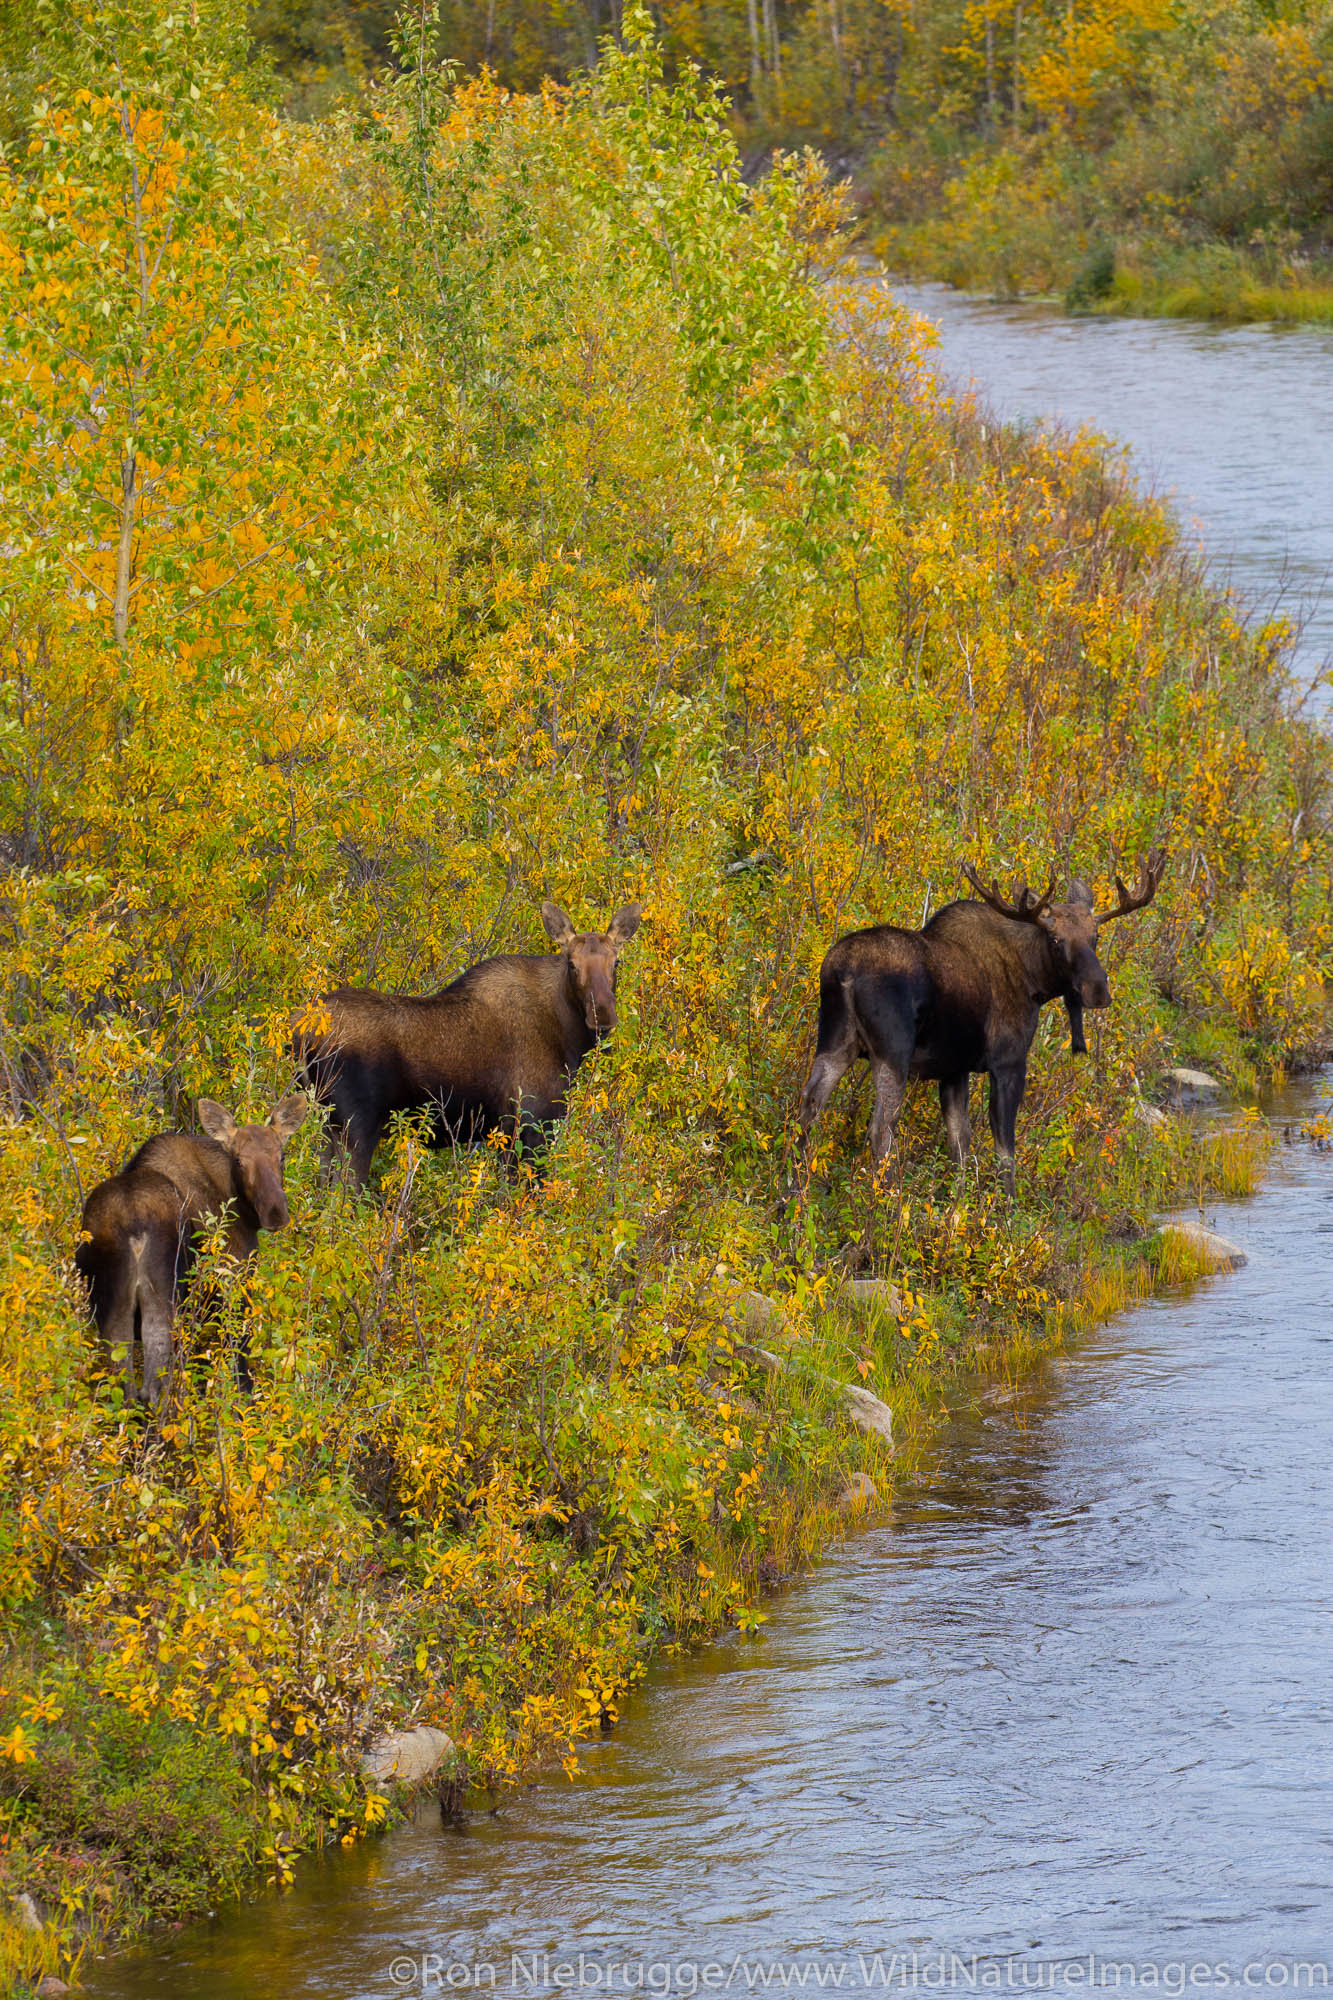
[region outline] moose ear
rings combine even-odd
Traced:
[[[1076,878],[1071,881],[1068,900],[1090,910],[1094,907],[1090,887],[1080,879]]]
[[[543,925],[552,943],[558,948],[567,945],[576,934],[574,927],[567,914],[550,900],[545,900],[542,906],[541,913]]]
[[[291,1093],[282,1099],[270,1115],[269,1124],[276,1132],[284,1146],[305,1121],[309,1110],[309,1100],[303,1093]]]
[[[235,1137],[237,1128],[230,1112],[213,1100],[202,1098],[197,1103],[198,1120],[206,1134],[220,1143],[229,1144]]]
[[[608,927],[607,935],[613,943],[619,946],[628,942],[635,934],[640,926],[642,914],[640,905],[636,902],[632,902],[620,910],[611,921]]]

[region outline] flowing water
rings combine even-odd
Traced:
[[[985,1394],[955,1411],[918,1483],[898,1493],[892,1519],[856,1537],[776,1602],[762,1638],[734,1638],[654,1671],[612,1738],[587,1750],[578,1779],[541,1782],[495,1816],[414,1825],[379,1842],[302,1865],[291,1893],[241,1906],[140,1953],[87,1967],[87,1989],[106,2000],[376,1999],[397,1992],[745,1993],[778,1988],[1119,1991],[1324,1990],[1333,1982],[1333,1327],[1333,1158],[1302,1144],[1283,1149],[1262,1193],[1224,1218],[1251,1254],[1246,1270],[1124,1316],[1011,1395]],[[942,370],[978,382],[1001,415],[1087,424],[1128,442],[1138,471],[1198,521],[1212,559],[1259,610],[1284,605],[1306,620],[1298,664],[1309,678],[1333,649],[1333,598],[1321,595],[1333,553],[1333,337],[1322,333],[1061,319],[1032,309],[983,305],[928,287],[908,295],[942,322]],[[1308,1116],[1327,1092],[1311,1084],[1289,1096],[1282,1117]]]
[[[146,1953],[88,1968],[90,1990],[105,2000],[242,2000],[271,1995],[341,2000],[458,1990],[743,1993],[805,1979],[849,1991],[905,1987],[1017,1991],[1036,1984],[1194,1993],[1231,1985],[1324,1990],[1333,1958],[1333,1393],[1333,1158],[1302,1141],[1282,1147],[1261,1194],[1221,1218],[1251,1256],[1245,1270],[1125,1315],[1013,1392],[985,1392],[953,1413],[919,1479],[897,1495],[892,1519],[856,1536],[775,1603],[762,1637],[730,1639],[651,1673],[613,1737],[588,1749],[579,1778],[542,1781],[496,1815],[414,1825],[371,1845],[303,1865],[292,1892],[237,1908]],[[1278,1114],[1298,1121],[1329,1100],[1325,1085],[1290,1092]]]
[[[1295,625],[1294,669],[1307,684],[1333,657],[1333,330],[1261,324],[1230,327],[1192,321],[1071,318],[1037,306],[986,302],[938,285],[894,286],[894,294],[938,324],[938,368],[946,378],[975,386],[1001,418],[1090,428],[1128,447],[1134,469],[1144,485],[1173,501],[1188,530],[1207,550],[1212,574],[1258,616],[1279,611]]]

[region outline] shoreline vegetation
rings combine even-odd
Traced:
[[[1000,297],[1035,297],[1081,313],[1184,316],[1233,321],[1333,324],[1333,9],[1326,0],[946,0],[926,10],[907,0],[669,0],[654,11],[669,75],[695,63],[721,86],[748,177],[760,177],[775,149],[813,148],[854,191],[864,240],[894,271]],[[269,100],[302,117],[319,115],[390,57],[394,0],[257,0],[250,13]],[[616,0],[490,0],[486,8],[442,0],[437,47],[470,73],[523,92],[571,79],[595,63],[598,37],[619,24]]]
[[[1020,435],[939,389],[926,327],[856,275],[849,216],[811,158],[783,157],[753,186],[712,86],[672,71],[643,13],[584,79],[515,93],[440,65],[422,11],[399,23],[391,70],[318,118],[289,123],[254,84],[242,7],[78,0],[43,9],[0,175],[0,515],[0,1367],[0,1964],[15,1991],[76,1974],[81,1955],[290,1873],[299,1853],[372,1834],[396,1809],[363,1760],[382,1733],[426,1724],[455,1745],[450,1796],[498,1795],[608,1726],[656,1651],[762,1621],[762,1594],[839,1532],[838,1497],[858,1472],[891,1487],[886,1448],[845,1421],[848,1384],[892,1406],[900,1455],[918,1451],[951,1383],[1013,1369],[1183,1269],[1153,1263],[1152,1220],[1165,1207],[1248,1189],[1264,1148],[1257,1119],[1212,1136],[1145,1109],[1172,1063],[1199,1063],[1242,1093],[1328,1052],[1330,744],[1293,710],[1281,625],[1245,626],[1153,504],[1089,440]],[[585,1063],[545,1176],[509,1171],[498,1152],[431,1153],[410,1120],[392,1130],[365,1196],[320,1184],[315,1119],[288,1151],[289,1224],[242,1270],[206,1245],[171,1408],[148,1420],[96,1354],[72,1262],[82,1197],[155,1129],[191,1124],[201,1095],[243,1115],[290,1090],[292,1012],[340,981],[425,993],[493,951],[539,949],[545,896],[583,922],[634,899],[644,908],[612,1038]],[[960,892],[963,860],[995,878],[1111,880],[1159,843],[1172,859],[1158,898],[1106,945],[1114,1001],[1079,1060],[1052,1008],[1034,1046],[1012,1203],[996,1188],[988,1143],[955,1178],[929,1090],[910,1093],[891,1170],[877,1185],[862,1158],[865,1084],[846,1085],[825,1119],[810,1187],[791,1201],[795,1102],[812,1051],[818,963],[839,931],[922,916]],[[840,1305],[849,1276],[896,1287],[868,1317]],[[751,1293],[777,1302],[761,1342],[745,1317]]]

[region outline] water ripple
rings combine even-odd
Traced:
[[[394,1991],[386,1968],[397,1953],[496,1964],[499,1990],[532,1990],[509,1978],[512,1952],[591,1962],[831,1958],[855,1971],[855,1954],[901,1952],[1247,1959],[1327,1953],[1333,1908],[1333,1644],[1333,1403],[1325,1354],[1332,1261],[1321,1234],[1333,1169],[1325,1156],[1288,1149],[1263,1192],[1228,1223],[1252,1252],[1250,1267],[1182,1301],[1147,1304],[1002,1401],[992,1392],[953,1417],[928,1472],[898,1498],[893,1519],[839,1550],[806,1584],[781,1596],[763,1640],[731,1638],[653,1673],[614,1737],[591,1747],[577,1781],[540,1783],[497,1816],[403,1830],[382,1843],[304,1866],[290,1895],[238,1909],[149,1953],[90,1968],[89,1991],[108,2000],[242,2000],[274,1994],[360,2000]],[[1286,1109],[1309,1110],[1315,1091],[1307,1086]]]

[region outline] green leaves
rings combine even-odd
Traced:
[[[270,633],[312,601],[272,572],[316,557],[309,531],[336,492],[345,499],[357,454],[318,426],[319,412],[355,400],[356,374],[339,363],[319,381],[307,366],[322,307],[295,243],[276,223],[272,173],[260,160],[260,134],[229,111],[223,87],[239,50],[242,9],[213,1],[186,11],[118,4],[43,8],[46,95],[34,108],[27,169],[0,182],[0,306],[15,334],[3,357],[7,391],[0,403],[4,511],[21,525],[21,565],[9,588],[46,590],[61,571],[121,647],[143,634],[197,658],[215,651],[247,602]]]

